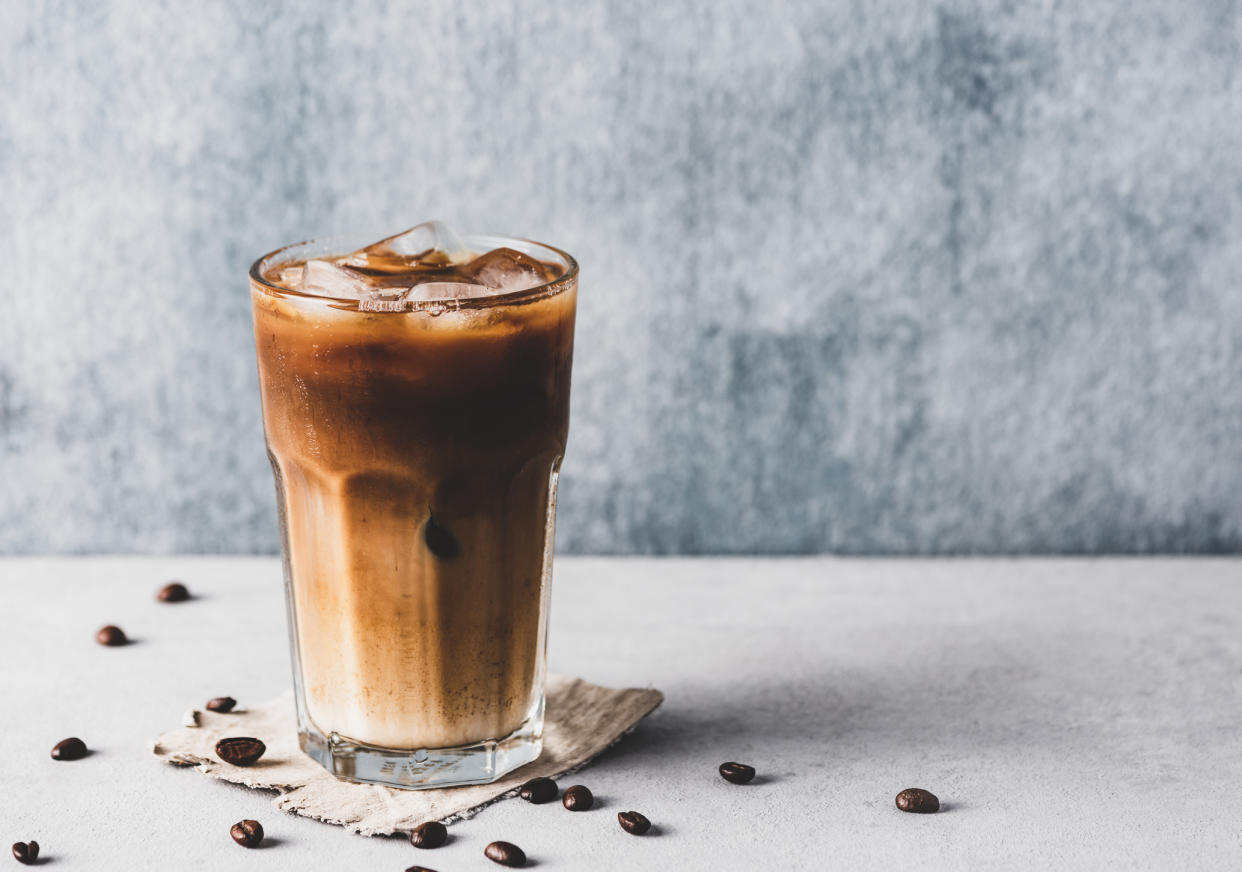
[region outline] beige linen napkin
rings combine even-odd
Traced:
[[[212,777],[258,789],[276,790],[276,807],[340,826],[365,836],[407,831],[428,820],[451,822],[471,817],[485,806],[515,792],[524,781],[537,776],[557,776],[578,769],[631,730],[664,701],[662,692],[652,689],[615,689],[595,685],[573,676],[548,675],[544,749],[539,759],[490,784],[445,789],[405,790],[340,781],[300,751],[297,740],[294,707],[291,693],[256,707],[227,714],[197,712],[198,727],[184,727],[161,735],[152,745],[154,755],[174,765],[191,766]],[[263,758],[252,767],[241,768],[221,762],[213,751],[217,740],[227,736],[249,736],[261,739],[268,748]]]

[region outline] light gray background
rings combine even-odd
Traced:
[[[1058,2],[554,2],[174,3],[70,0],[7,4],[0,19],[0,289],[0,552],[271,551],[277,546],[271,483],[261,440],[244,271],[256,254],[308,236],[368,229],[384,234],[435,215],[469,228],[543,238],[576,254],[584,265],[570,454],[565,464],[559,545],[591,552],[880,552],[1235,551],[1242,547],[1242,292],[1242,105],[1238,5],[1227,0]]]

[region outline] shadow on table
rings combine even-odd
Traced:
[[[1073,675],[1057,675],[1042,657],[1028,661],[1005,650],[992,650],[984,658],[978,649],[964,648],[930,652],[922,661],[864,669],[805,663],[758,664],[735,652],[722,652],[709,680],[664,687],[666,702],[655,715],[599,758],[600,764],[618,760],[651,767],[705,753],[722,761],[747,755],[795,760],[891,760],[894,756],[947,752],[968,758],[985,749],[1059,748],[1071,755],[1097,753],[1102,731],[1099,718],[1081,715],[1094,698],[1082,688],[1089,666],[1076,663]],[[751,785],[782,779],[779,771],[762,771]]]

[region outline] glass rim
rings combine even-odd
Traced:
[[[566,269],[563,275],[534,287],[480,297],[461,299],[401,301],[398,307],[380,310],[362,309],[357,299],[311,294],[287,288],[269,281],[263,274],[263,269],[275,262],[279,256],[295,249],[322,246],[328,251],[335,251],[334,242],[341,241],[342,255],[354,249],[343,242],[350,236],[341,235],[310,239],[286,245],[264,254],[254,261],[249,270],[250,280],[268,295],[276,297],[290,297],[310,301],[318,301],[325,305],[373,314],[400,314],[419,311],[468,310],[523,303],[557,295],[576,283],[579,267],[575,258],[563,250],[551,245],[526,238],[491,234],[476,234],[464,233],[459,235],[468,246],[472,241],[500,242],[487,250],[500,247],[512,247],[531,255],[530,248],[539,249],[555,255],[564,262]],[[504,243],[519,243],[515,247]]]

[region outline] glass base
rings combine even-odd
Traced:
[[[383,748],[356,742],[336,734],[324,735],[308,721],[299,726],[299,741],[303,751],[339,779],[406,789],[426,789],[490,783],[510,772],[537,759],[542,749],[542,717],[540,712],[506,737],[457,747],[413,750]]]

